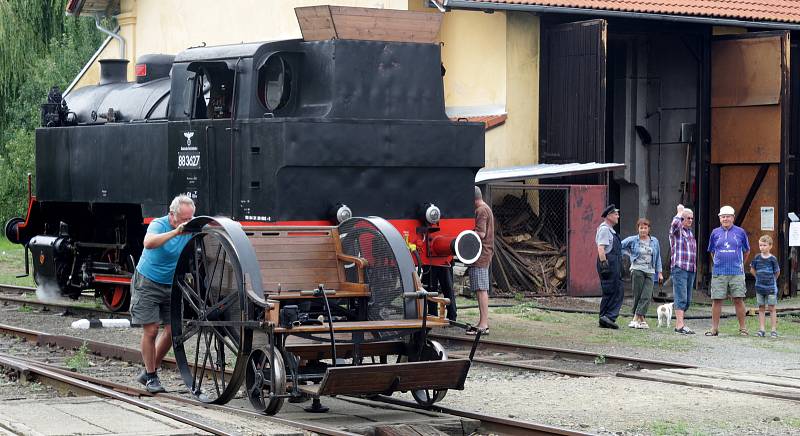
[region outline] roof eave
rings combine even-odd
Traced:
[[[645,19],[722,26],[726,26],[780,30],[800,30],[800,23],[761,21],[753,21],[723,18],[636,12],[554,6],[523,4],[514,4],[461,0],[445,0],[444,4],[447,8],[454,9],[488,10],[517,11],[544,13],[576,14],[603,17],[630,18]]]

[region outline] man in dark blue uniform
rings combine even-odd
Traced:
[[[624,293],[621,278],[621,241],[613,227],[618,224],[620,214],[614,204],[610,204],[603,211],[601,215],[604,219],[598,227],[596,234],[596,240],[598,256],[597,265],[597,270],[600,277],[602,292],[599,315],[599,327],[606,328],[618,329],[616,322],[623,300]]]

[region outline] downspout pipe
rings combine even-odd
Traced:
[[[126,51],[126,42],[124,38],[117,33],[109,31],[103,27],[100,23],[100,14],[95,14],[95,18],[96,28],[103,33],[115,39],[119,42],[120,48],[120,54],[119,59],[126,59],[125,55]]]
[[[783,22],[771,22],[718,18],[648,13],[566,7],[547,6],[528,4],[520,4],[498,3],[483,1],[457,0],[443,0],[442,4],[445,8],[456,9],[468,9],[486,11],[520,11],[544,14],[549,13],[554,14],[558,13],[591,16],[657,20],[671,22],[702,24],[714,26],[727,26],[781,30],[800,30],[800,24],[795,24]]]

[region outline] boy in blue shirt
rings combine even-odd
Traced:
[[[759,320],[760,328],[757,334],[760,338],[765,336],[765,306],[768,305],[771,315],[771,337],[775,338],[779,336],[776,331],[777,317],[775,306],[777,303],[777,287],[776,280],[780,273],[780,268],[777,259],[770,252],[773,242],[772,238],[767,235],[759,237],[759,244],[760,254],[755,256],[751,262],[750,267],[750,271],[756,278],[756,282],[755,286],[757,297],[757,303],[759,307]]]

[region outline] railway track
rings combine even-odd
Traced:
[[[8,285],[0,285],[0,301],[4,305],[14,304],[23,307],[37,308],[42,311],[48,311],[90,318],[112,318],[129,317],[128,312],[112,312],[102,307],[96,305],[96,299],[92,297],[84,296],[77,300],[72,300],[61,298],[50,301],[41,301],[36,298],[36,288],[24,286]]]
[[[527,370],[552,372],[570,376],[585,377],[612,376],[622,372],[646,369],[661,369],[670,368],[685,369],[696,368],[696,366],[688,364],[582,351],[562,348],[517,344],[482,339],[474,360],[487,365]],[[454,357],[460,357],[468,352],[474,339],[439,333],[433,333],[428,336],[442,343],[448,350],[448,354]]]
[[[154,405],[139,398],[153,397],[149,393],[131,385],[119,383],[108,376],[100,378],[87,374],[76,373],[58,364],[63,359],[52,356],[53,350],[43,351],[45,356],[24,359],[0,352],[0,366],[4,366],[46,383],[50,382],[62,386],[67,385],[78,391],[120,400],[179,421],[211,434],[229,434],[225,429],[212,426],[171,410],[165,406]],[[32,344],[55,346],[66,349],[73,349],[83,345],[94,355],[138,363],[140,356],[139,351],[135,349],[62,335],[55,335],[0,324],[0,334],[22,338]],[[562,428],[440,407],[426,410],[446,415],[480,421],[480,432],[503,435],[533,434],[550,435],[585,435],[585,433]],[[159,394],[156,399],[165,399],[207,409],[213,409],[288,426],[319,434],[336,436],[351,435],[356,433],[282,418],[266,416],[240,407],[228,405],[209,405],[191,399],[185,390],[167,394]],[[378,400],[384,403],[414,409],[422,409],[415,403],[382,396]],[[345,400],[373,408],[375,403],[371,400],[353,397]],[[117,379],[131,380],[138,365],[123,372]],[[167,358],[163,363],[167,366],[174,366],[174,360]],[[105,372],[115,374],[113,368]],[[41,362],[41,358],[51,363]]]

